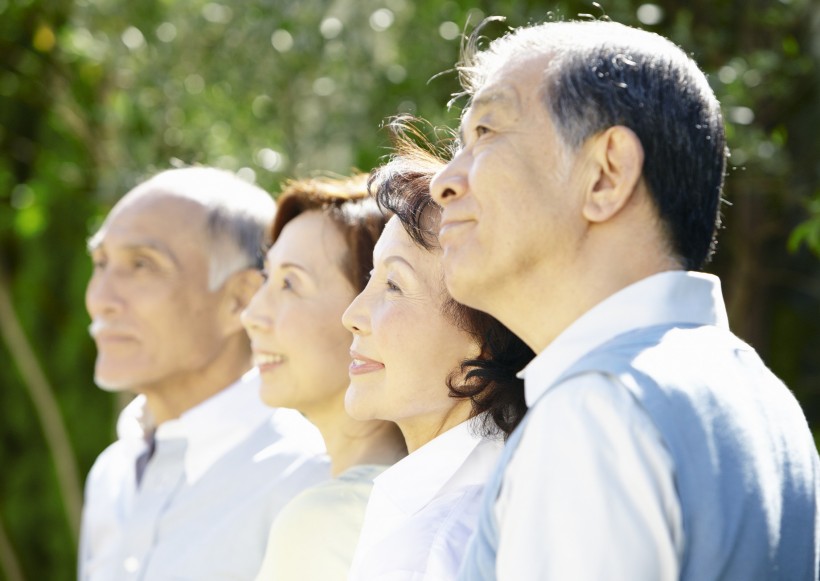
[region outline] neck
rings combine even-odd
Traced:
[[[237,334],[226,342],[225,347],[204,367],[167,377],[150,385],[141,387],[133,391],[145,394],[147,406],[157,425],[169,420],[174,419],[235,383],[251,367],[249,347],[245,338]]]
[[[639,240],[633,234],[616,240],[600,237],[600,243],[590,239],[583,250],[560,266],[551,266],[548,272],[531,271],[514,280],[515,285],[502,288],[487,304],[498,308],[485,308],[517,335],[538,355],[576,320],[599,303],[626,287],[654,274],[682,268],[678,260],[664,252],[641,254],[637,249],[662,247],[663,242]]]
[[[358,421],[349,416],[344,408],[344,397],[345,389],[340,389],[341,397],[326,402],[322,409],[304,410],[305,416],[315,425],[322,435],[331,463],[331,473],[334,477],[357,465],[391,465],[405,456],[407,452],[401,433],[396,425],[391,422],[378,420],[366,421]]]
[[[406,442],[408,452],[411,453],[428,443],[440,435],[469,419],[472,411],[472,405],[470,401],[461,399],[443,415],[436,415],[420,418],[416,417],[409,420],[397,421]]]

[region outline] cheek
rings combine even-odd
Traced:
[[[341,323],[342,308],[314,304],[280,309],[275,315],[274,326],[278,347],[286,351],[291,356],[309,360],[313,366],[316,361],[325,361],[329,364],[334,364],[343,358],[345,374],[347,368],[351,335]]]
[[[379,356],[388,364],[404,361],[409,357],[405,356],[414,350],[416,333],[423,320],[423,313],[414,313],[395,305],[388,304],[377,311],[371,314],[371,330]]]
[[[440,382],[444,383],[451,372],[458,371],[461,363],[466,359],[476,357],[479,353],[479,347],[470,336],[445,320],[442,316],[435,318],[435,324],[428,325],[426,332],[420,339],[423,341],[422,345],[426,352],[425,357],[429,363],[429,368],[436,371],[440,376]]]

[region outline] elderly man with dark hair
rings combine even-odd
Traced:
[[[455,299],[496,316],[539,354],[524,371],[529,413],[510,439],[487,495],[481,522],[461,572],[463,580],[493,579],[721,580],[816,579],[818,568],[820,462],[802,410],[788,389],[765,366],[754,351],[730,332],[718,278],[697,272],[713,251],[727,153],[719,104],[701,71],[681,50],[662,37],[611,22],[555,22],[514,30],[477,53],[472,42],[459,71],[471,102],[462,120],[462,148],[432,184],[432,196],[443,208],[440,232],[447,285]]]
[[[268,529],[275,515],[296,493],[328,477],[329,471],[319,434],[296,411],[267,408],[259,399],[258,373],[252,369],[250,344],[239,316],[261,283],[260,260],[266,232],[274,217],[275,205],[269,194],[229,173],[209,168],[186,168],[162,172],[132,190],[116,204],[88,245],[95,268],[86,293],[86,305],[92,320],[90,331],[98,347],[94,381],[105,390],[139,394],[122,412],[117,426],[118,440],[100,455],[87,478],[79,563],[80,580],[252,578],[262,562]]]

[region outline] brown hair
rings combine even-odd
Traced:
[[[361,292],[366,285],[372,266],[372,251],[389,217],[383,214],[373,199],[368,196],[367,187],[368,174],[358,173],[346,178],[313,178],[287,181],[277,203],[277,211],[271,230],[271,240],[275,242],[288,222],[305,212],[318,210],[324,213],[336,226],[346,242],[347,248],[343,262],[340,267],[357,292]]]

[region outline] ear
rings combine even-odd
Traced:
[[[583,208],[583,215],[589,222],[605,222],[617,214],[629,201],[642,177],[644,152],[641,142],[633,131],[623,126],[614,126],[593,138],[589,159],[593,166],[596,175],[592,186],[587,193]]]
[[[262,285],[264,281],[261,271],[249,268],[237,272],[228,277],[221,290],[222,294],[221,313],[227,333],[231,334],[240,331],[244,333],[244,328],[241,323],[240,316],[243,310],[247,307],[255,293]]]

